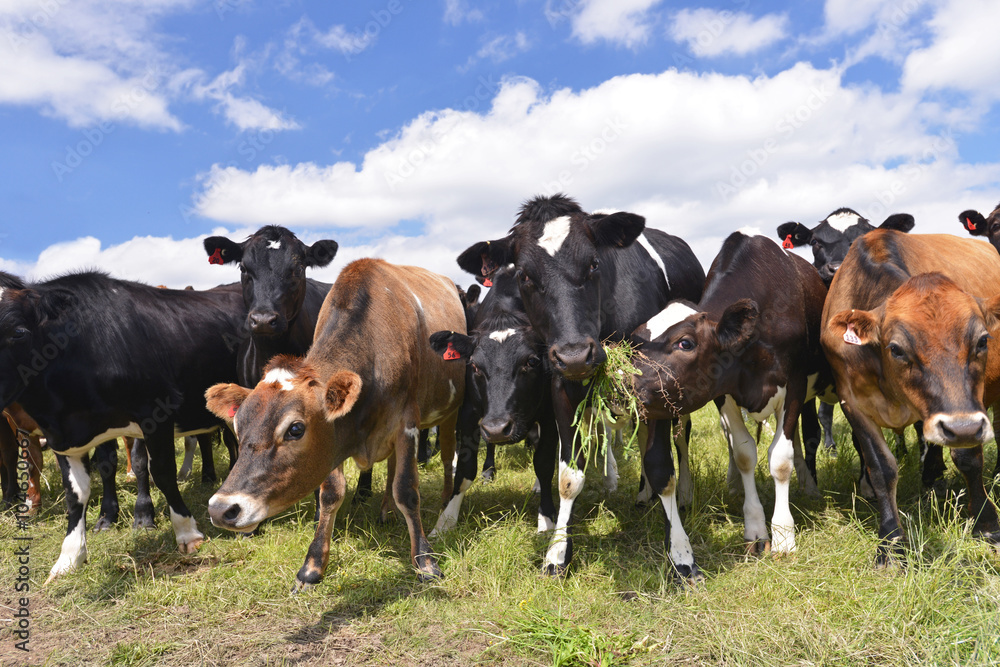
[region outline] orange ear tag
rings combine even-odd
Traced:
[[[854,330],[852,323],[849,323],[845,332],[843,336],[844,341],[849,344],[854,345],[862,345],[863,343]]]
[[[460,354],[454,349],[452,342],[449,342],[446,350],[443,355],[443,359],[448,360],[455,360],[460,358]]]
[[[232,405],[229,410],[229,415],[230,419],[234,418],[238,410],[238,406],[234,405]]]
[[[792,234],[788,234],[781,244],[784,249],[791,249],[795,247],[792,241]]]
[[[493,286],[493,282],[489,278],[485,278],[482,284],[486,287],[491,287]]]

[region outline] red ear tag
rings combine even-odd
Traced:
[[[486,287],[492,287],[493,283],[491,279],[487,278],[485,278],[483,284]]]
[[[792,234],[788,234],[781,244],[784,249],[790,249],[794,248],[794,244],[792,242]]]
[[[853,323],[849,323],[845,332],[843,336],[844,341],[849,344],[854,345],[862,345],[863,343],[854,330]]]
[[[238,410],[238,406],[234,405],[232,405],[229,410],[229,415],[230,419],[234,419],[236,414]]]
[[[976,231],[976,224],[972,222],[970,218],[966,217],[966,223],[968,231],[972,232]]]
[[[221,254],[221,248],[216,248],[213,254],[209,258],[209,264],[216,264],[220,265],[225,264]]]
[[[455,360],[460,358],[460,354],[455,349],[452,342],[449,342],[445,351],[443,355],[443,359],[448,360]]]

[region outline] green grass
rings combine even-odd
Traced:
[[[569,577],[555,580],[539,574],[547,538],[537,535],[530,457],[520,445],[499,449],[497,482],[472,487],[456,531],[434,541],[446,578],[434,584],[420,584],[408,562],[409,542],[401,519],[378,524],[378,496],[360,508],[343,507],[337,522],[326,579],[314,589],[294,597],[288,594],[312,536],[312,498],[267,524],[262,535],[247,540],[212,527],[206,516],[207,500],[214,489],[200,484],[200,463],[182,490],[208,540],[194,556],[177,553],[162,497],[155,490],[157,529],[137,532],[129,529],[135,489],[120,477],[123,514],[116,529],[88,537],[90,563],[42,588],[66,530],[61,482],[48,453],[42,513],[31,526],[31,654],[15,652],[7,623],[0,626],[0,664],[91,665],[581,665],[853,665],[1000,664],[1000,555],[971,537],[957,472],[948,468],[949,497],[939,499],[921,492],[917,454],[902,459],[899,497],[910,544],[907,568],[875,571],[875,513],[869,503],[853,495],[858,463],[839,412],[837,426],[840,458],[819,457],[821,500],[792,493],[798,550],[792,557],[746,557],[742,541],[742,499],[727,495],[725,447],[713,407],[696,414],[691,452],[696,502],[683,516],[706,582],[694,589],[675,584],[665,563],[662,510],[633,507],[639,464],[634,455],[621,462],[620,492],[606,496],[597,469],[589,470],[587,486],[576,504],[575,553]],[[13,516],[0,517],[0,606],[14,607]],[[428,530],[440,509],[441,465],[435,459],[422,474],[423,520]],[[774,494],[761,444],[757,480],[768,515]],[[96,521],[99,483],[96,477],[87,523]],[[375,481],[376,495],[384,485],[384,468],[378,468]],[[987,469],[994,469],[995,445],[987,446]],[[216,467],[225,469],[220,449]]]

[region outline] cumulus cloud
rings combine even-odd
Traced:
[[[676,13],[669,29],[670,36],[677,42],[686,42],[691,52],[700,57],[715,57],[727,54],[742,56],[758,51],[786,38],[787,34],[788,19],[786,15],[770,14],[757,19],[750,15],[723,10],[701,9],[684,9]]]
[[[662,0],[582,0],[568,10],[550,5],[547,12],[551,20],[569,14],[573,36],[586,45],[602,41],[629,48],[640,46],[646,42],[656,18],[652,11]]]
[[[256,99],[236,95],[232,91],[242,85],[245,74],[245,65],[241,64],[233,69],[222,73],[210,82],[190,81],[191,96],[197,100],[213,100],[217,102],[216,110],[241,131],[259,129],[276,130],[291,130],[300,128],[299,124],[293,120],[285,117],[282,113],[269,108]],[[204,72],[185,72],[186,78],[204,79]]]
[[[444,19],[445,23],[455,26],[460,25],[465,22],[475,22],[482,21],[484,17],[483,13],[479,10],[469,8],[467,0],[445,0],[445,6]]]
[[[893,0],[826,0],[824,7],[825,31],[831,35],[854,34],[863,30],[874,24],[879,14],[886,8],[895,4]],[[923,0],[911,0],[911,4],[919,4]]]

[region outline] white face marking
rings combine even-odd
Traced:
[[[672,302],[663,310],[648,321],[646,325],[650,332],[650,339],[654,340],[660,337],[666,330],[690,316],[698,312],[692,308],[682,303],[676,302]]]
[[[295,378],[294,374],[286,369],[280,368],[275,368],[267,373],[262,380],[262,382],[269,383],[276,383],[280,385],[283,391],[290,391],[294,388],[290,381]]]
[[[657,265],[664,276],[668,289],[670,288],[669,278],[667,274],[666,268],[660,256],[646,237],[646,233],[645,229],[637,238],[638,243],[644,248]]]
[[[542,235],[538,241],[538,245],[552,256],[554,256],[565,241],[570,231],[570,218],[566,215],[547,222]]]
[[[6,288],[0,287],[0,300],[2,300],[5,289]]]
[[[272,249],[277,250],[281,248],[281,243],[279,240],[275,240],[268,243],[268,248]]]
[[[268,517],[267,506],[256,498],[245,494],[222,494],[216,493],[209,499],[209,509],[211,514],[213,509],[220,510],[237,504],[241,509],[239,517],[239,524],[233,527],[213,523],[219,527],[245,532],[254,530],[260,522]]]
[[[858,223],[861,219],[858,214],[851,212],[845,212],[832,215],[825,220],[834,229],[842,233],[852,226]]]
[[[502,343],[508,338],[515,333],[515,329],[510,328],[509,329],[497,331],[492,332],[489,336],[489,338],[499,343]]]

